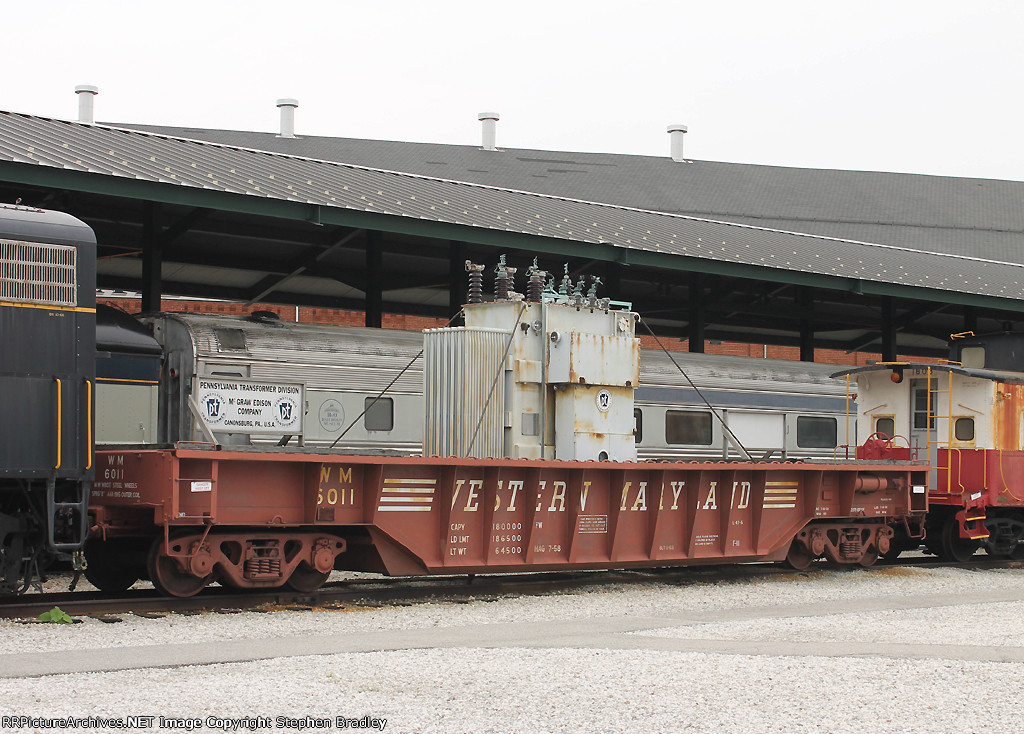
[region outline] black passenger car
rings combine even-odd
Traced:
[[[0,592],[20,591],[55,557],[78,555],[88,530],[86,509],[94,468],[93,440],[95,381],[95,291],[96,239],[90,227],[66,213],[0,204]]]

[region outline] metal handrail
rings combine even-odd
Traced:
[[[61,468],[62,460],[62,383],[61,378],[53,377],[57,384],[57,422],[56,439],[57,457],[54,469],[57,470]]]
[[[85,382],[87,390],[87,419],[86,423],[87,433],[87,457],[86,470],[92,469],[93,459],[93,405],[92,384],[90,380],[86,379]]]

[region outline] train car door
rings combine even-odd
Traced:
[[[925,379],[912,379],[910,383],[910,441],[912,452],[912,459],[926,460],[934,467],[937,461],[936,424],[935,416],[936,412],[935,399],[936,380],[931,380],[931,402],[929,402],[929,381]],[[934,469],[930,474],[930,486],[934,486],[935,474]]]

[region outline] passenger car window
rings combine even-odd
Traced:
[[[833,448],[837,447],[838,423],[837,418],[805,416],[797,416],[797,446],[803,448]]]
[[[636,444],[640,444],[642,440],[643,430],[643,418],[641,409],[637,408],[634,411],[634,435]]]
[[[710,412],[680,411],[671,411],[666,411],[666,420],[665,427],[667,444],[712,445],[712,425]]]
[[[392,398],[365,398],[364,403],[364,426],[367,431],[391,431],[394,426],[394,407]]]

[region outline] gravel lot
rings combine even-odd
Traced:
[[[90,619],[70,627],[0,621],[0,654],[31,655],[33,651],[96,649],[98,654],[132,655],[131,647],[188,642],[214,646],[221,640],[271,640],[345,636],[355,640],[390,630],[421,630],[426,649],[402,649],[260,660],[252,662],[3,679],[0,715],[102,717],[141,715],[200,718],[198,731],[231,730],[232,722],[203,721],[208,716],[232,719],[267,715],[266,722],[235,721],[236,731],[346,731],[334,717],[347,717],[365,725],[386,718],[386,732],[581,732],[762,731],[831,732],[861,729],[890,732],[1021,732],[1019,705],[1024,689],[1024,575],[1020,570],[975,571],[890,569],[871,571],[832,571],[713,584],[617,586],[554,595],[462,603],[439,602],[387,608],[198,615],[145,619],[126,614],[118,625]],[[524,623],[566,631],[563,640],[506,644],[500,632]],[[472,626],[480,642],[430,649],[431,635]],[[663,645],[699,645],[707,641],[736,641],[738,653],[664,649]],[[0,726],[2,731],[122,731],[120,727],[31,726]],[[846,653],[842,644],[878,642],[881,654]],[[770,654],[744,654],[744,644],[779,643]],[[1010,600],[980,604],[971,599],[997,589]],[[184,731],[185,727],[155,723],[148,731]],[[331,727],[305,726],[320,716],[331,720]],[[915,653],[904,656],[902,645],[916,645]],[[1007,650],[1016,661],[1000,662]],[[612,621],[624,631],[609,632]]]

